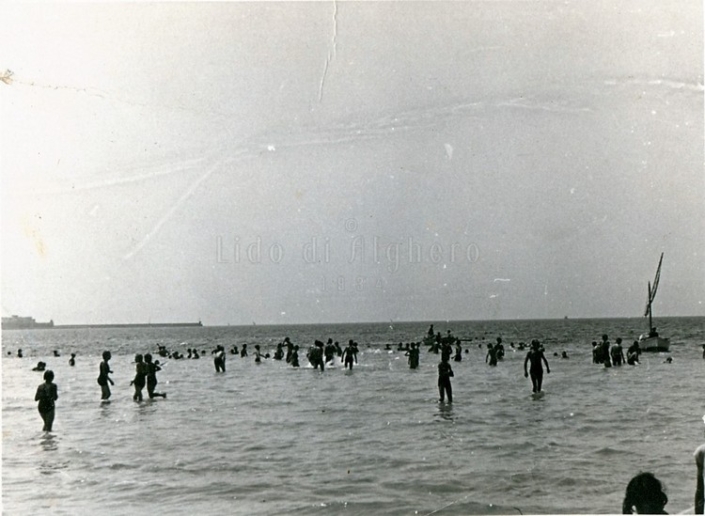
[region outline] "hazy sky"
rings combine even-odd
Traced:
[[[701,1],[528,1],[449,2],[1,4],[0,70],[11,70],[0,83],[2,199],[2,312],[67,323],[202,321],[206,324],[295,323],[360,321],[641,316],[660,253],[666,253],[654,315],[705,315],[705,178],[703,170],[703,9]]]

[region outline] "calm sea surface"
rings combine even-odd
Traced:
[[[627,481],[640,470],[653,472],[666,484],[671,514],[691,508],[695,485],[694,448],[703,442],[705,318],[667,318],[658,320],[660,334],[672,337],[670,354],[642,354],[641,365],[606,368],[591,363],[591,342],[606,333],[629,344],[644,328],[644,319],[467,322],[435,323],[435,330],[473,339],[461,363],[452,362],[454,404],[439,405],[436,385],[439,356],[422,351],[420,370],[410,370],[404,353],[385,351],[384,344],[421,340],[429,325],[425,323],[239,327],[99,329],[8,331],[2,333],[2,501],[4,514],[302,514],[420,514],[619,513]],[[157,343],[182,352],[194,347],[208,352],[199,360],[164,360],[157,390],[168,392],[168,400],[132,402],[133,354],[157,351]],[[210,352],[218,343],[226,347],[260,344],[269,353],[286,336],[300,346],[300,370],[278,361],[228,356],[226,374],[216,374]],[[351,373],[338,364],[322,373],[309,367],[304,353],[314,339],[355,340],[360,344],[359,362]],[[513,352],[508,343],[535,339],[543,341],[552,373],[544,377],[545,396],[534,399],[522,369],[525,352]],[[44,433],[33,397],[42,374],[31,370],[40,359],[55,371],[59,392],[53,433]],[[102,404],[96,379],[102,350],[111,350],[114,385],[111,404]],[[508,355],[496,368],[485,365],[485,344],[502,335]],[[70,352],[78,353],[76,367],[67,365]],[[22,348],[26,357],[16,359],[16,349]],[[566,350],[570,359],[552,356]]]

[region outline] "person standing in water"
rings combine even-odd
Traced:
[[[113,373],[109,366],[109,360],[111,359],[111,355],[110,351],[104,351],[102,355],[103,360],[100,365],[99,370],[99,376],[97,381],[101,388],[101,400],[105,401],[110,399],[111,394],[109,384],[115,385],[113,381],[108,375]]]
[[[607,367],[612,367],[610,351],[610,343],[608,339],[608,335],[603,333],[602,337],[602,341],[600,345],[601,349],[601,354],[604,362],[604,367],[609,368]]]
[[[57,385],[53,383],[54,373],[50,370],[45,370],[43,377],[45,382],[40,384],[35,395],[35,401],[38,401],[38,409],[44,423],[43,431],[51,432],[55,413],[55,402],[58,398],[58,390]]]
[[[68,363],[69,363],[70,366],[75,366],[75,358],[76,354],[75,353],[71,353],[71,356]]]
[[[534,393],[541,392],[543,373],[542,361],[546,366],[546,371],[548,375],[550,373],[550,369],[542,349],[541,349],[539,340],[534,339],[531,344],[531,348],[525,359],[524,365],[525,377],[529,377],[529,372],[527,372],[527,363],[531,361],[530,373]]]
[[[454,376],[454,375],[447,356],[443,356],[438,366],[438,386],[440,398],[439,402],[443,403],[447,393],[448,402],[452,404],[452,388],[450,378]]]
[[[225,372],[225,364],[226,356],[224,348],[222,345],[217,345],[214,355],[214,364],[216,373],[221,372]]]
[[[486,362],[487,364],[489,358],[489,365],[492,366],[496,366],[497,364],[497,359],[498,347],[494,346],[490,343],[487,344],[488,351],[486,355]]]
[[[408,355],[408,362],[410,369],[417,369],[419,365],[419,357],[420,353],[419,346],[415,343],[412,342],[409,350],[406,354]]]
[[[143,401],[142,391],[145,386],[146,382],[146,377],[148,373],[147,367],[143,360],[143,356],[140,354],[135,355],[136,370],[136,374],[134,379],[131,383],[135,388],[135,392],[133,396],[133,400],[139,402]]]
[[[356,351],[351,341],[343,352],[343,360],[345,368],[353,369],[353,359],[357,364],[357,357]]]
[[[462,352],[461,341],[458,337],[458,339],[456,339],[456,347],[454,359],[456,362],[460,362],[462,359]]]
[[[638,341],[634,340],[632,345],[628,348],[627,355],[627,365],[634,365],[639,362],[639,356],[641,352],[640,347]]]
[[[614,366],[620,366],[626,362],[621,344],[622,343],[622,339],[618,337],[616,340],[616,344],[612,347],[610,351],[612,362]]]
[[[151,400],[155,397],[160,397],[165,398],[167,397],[166,393],[159,393],[154,391],[158,382],[156,375],[157,372],[161,370],[161,367],[159,365],[159,361],[153,364],[151,354],[148,353],[143,357],[147,367],[147,378],[146,376],[148,395]]]

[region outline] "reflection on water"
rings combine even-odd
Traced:
[[[43,451],[47,452],[58,451],[58,445],[59,439],[54,433],[50,432],[44,432],[40,439],[40,443],[42,447]]]
[[[438,416],[444,420],[454,422],[453,411],[453,405],[450,403],[439,403],[439,409]]]
[[[50,432],[44,432],[39,441],[42,450],[42,454],[46,453],[50,453],[50,455],[44,455],[38,465],[39,473],[42,475],[52,475],[67,467],[66,463],[58,460],[61,456],[57,453],[59,450],[59,445],[60,439],[54,434]]]

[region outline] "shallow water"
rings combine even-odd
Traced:
[[[3,332],[2,391],[3,438],[2,501],[5,514],[69,514],[150,512],[157,514],[360,514],[619,513],[626,483],[640,470],[652,470],[667,486],[671,514],[691,508],[695,482],[692,452],[704,439],[703,359],[701,346],[705,341],[705,318],[659,319],[659,330],[672,338],[672,364],[664,364],[664,354],[646,354],[638,366],[606,369],[591,363],[591,342],[604,332],[629,342],[643,329],[643,320],[508,321],[435,323],[436,330],[472,339],[461,363],[453,363],[453,406],[437,403],[437,356],[422,350],[420,370],[410,371],[403,353],[385,351],[383,344],[419,340],[429,325],[416,323],[272,327],[40,330]],[[286,335],[300,347],[301,366],[306,366],[305,350],[313,340],[331,337],[344,343],[351,337],[360,343],[359,362],[351,373],[338,365],[322,373],[307,367],[295,370],[283,362],[228,356],[226,374],[215,374],[210,352],[217,345],[261,344],[269,352]],[[166,360],[158,389],[168,392],[168,400],[132,402],[133,353],[155,352],[157,343],[183,351],[192,346],[208,352],[201,360]],[[551,372],[544,377],[545,396],[534,398],[523,372],[524,352],[513,352],[508,344],[534,338],[544,341]],[[30,370],[41,359],[55,372],[60,395],[53,433],[43,433],[33,396],[42,374]],[[115,384],[111,403],[102,405],[96,379],[101,350],[111,349]],[[484,365],[485,344],[499,335],[504,338],[508,356],[495,368]],[[24,348],[25,359],[7,358],[19,348]],[[78,354],[75,368],[67,365],[70,351]],[[570,357],[566,361],[552,355],[565,350]],[[60,359],[50,356],[54,348],[62,352]]]

